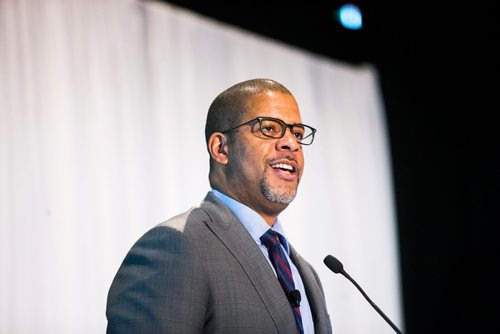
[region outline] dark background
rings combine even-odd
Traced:
[[[498,243],[495,228],[499,222],[497,210],[499,179],[497,122],[495,116],[500,110],[494,98],[499,85],[494,52],[499,40],[493,33],[498,27],[498,15],[493,6],[476,1],[450,4],[423,2],[351,1],[363,10],[364,28],[358,32],[341,28],[333,14],[343,1],[266,1],[167,1],[204,15],[330,58],[352,64],[371,63],[377,68],[384,100],[390,140],[396,203],[402,275],[405,325],[405,333],[459,333],[500,332],[500,324],[495,321],[500,314],[497,300]]]

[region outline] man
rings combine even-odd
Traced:
[[[331,333],[331,326],[320,281],[314,270],[287,242],[278,216],[294,199],[304,167],[303,146],[312,143],[316,130],[302,123],[298,106],[293,96],[284,86],[272,80],[254,79],[234,85],[218,95],[209,108],[205,132],[210,161],[209,181],[212,188],[201,205],[160,224],[145,234],[132,248],[124,260],[110,288],[107,305],[108,333]]]

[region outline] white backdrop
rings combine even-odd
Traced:
[[[236,82],[257,77],[269,77],[282,83],[294,93],[300,105],[304,122],[319,129],[314,145],[305,148],[306,168],[297,198],[282,216],[290,241],[316,267],[323,282],[335,333],[391,333],[391,329],[347,280],[330,272],[321,262],[327,254],[333,254],[343,261],[346,269],[394,322],[402,327],[398,258],[389,157],[383,111],[375,68],[368,65],[356,67],[337,62],[273,41],[162,3],[125,0],[1,0],[0,10],[0,333],[104,333],[106,324],[105,307],[108,288],[126,252],[145,231],[160,222],[199,203],[208,190],[208,155],[204,146],[204,121],[209,104],[218,93]]]

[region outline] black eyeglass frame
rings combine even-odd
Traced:
[[[220,132],[224,134],[234,130],[245,125],[247,125],[257,121],[259,122],[259,129],[262,134],[268,138],[277,139],[283,138],[285,134],[287,129],[289,128],[291,132],[294,136],[298,143],[302,145],[311,145],[314,140],[315,134],[317,131],[316,129],[310,126],[303,124],[299,123],[295,124],[288,124],[281,120],[276,118],[259,116],[255,118],[229,129]],[[274,121],[280,124],[282,128],[281,134],[277,137],[271,136],[265,133],[262,129],[262,122],[267,120]],[[294,133],[293,128],[298,126],[299,127],[310,129],[311,133],[305,137],[301,139],[302,141],[308,137],[312,136],[311,143],[303,143],[296,137]]]

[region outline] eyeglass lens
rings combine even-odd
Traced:
[[[307,144],[310,142],[312,142],[313,136],[311,136],[313,131],[309,127],[301,125],[297,125],[289,126],[285,123],[277,120],[267,119],[260,119],[260,129],[262,133],[266,136],[274,138],[279,138],[283,137],[287,127],[290,127],[293,134],[298,142]]]

